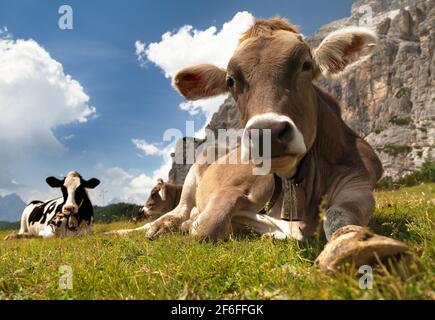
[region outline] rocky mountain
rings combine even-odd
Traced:
[[[195,150],[206,141],[204,140],[188,137],[186,137],[177,141],[174,153],[171,155],[173,159],[173,164],[168,176],[169,178],[169,182],[180,185],[182,185],[189,170],[193,161],[188,161],[188,154],[191,149]]]
[[[366,24],[378,33],[379,41],[377,49],[370,59],[339,80],[319,80],[320,85],[339,99],[344,120],[357,132],[365,138],[377,152],[384,166],[385,176],[397,178],[417,169],[429,158],[434,158],[435,116],[435,62],[433,53],[435,46],[435,0],[357,0],[352,8],[351,16],[324,26],[307,40],[312,46],[316,45],[331,31],[345,26]],[[364,18],[372,12],[371,20]]]
[[[336,97],[340,101],[343,118],[347,124],[370,143],[378,154],[384,166],[384,176],[398,178],[420,168],[425,161],[435,158],[434,142],[435,132],[435,62],[434,58],[435,38],[435,0],[357,0],[352,7],[351,16],[330,23],[322,27],[313,35],[306,37],[306,42],[313,47],[317,46],[328,33],[347,26],[365,26],[377,32],[379,41],[376,51],[368,60],[338,79],[318,79],[317,84]],[[213,117],[208,126],[212,131],[222,128],[236,128],[240,127],[237,107],[232,99],[228,98]],[[184,178],[177,166],[171,170],[175,183],[182,183]],[[175,153],[184,151],[178,147]],[[188,168],[182,168],[186,173]]]
[[[20,220],[21,214],[27,204],[16,194],[5,195],[4,197],[0,196],[0,221],[15,222]]]

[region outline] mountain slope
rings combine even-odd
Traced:
[[[19,220],[22,212],[26,205],[26,204],[16,193],[8,195],[4,196],[5,197],[0,196],[0,221],[15,222]]]

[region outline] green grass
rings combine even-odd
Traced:
[[[256,299],[435,299],[434,268],[434,216],[435,208],[434,191],[435,183],[376,193],[377,207],[371,226],[376,232],[405,241],[418,258],[424,269],[406,280],[386,271],[377,271],[374,277],[374,287],[370,290],[361,290],[358,285],[359,274],[352,269],[333,277],[322,274],[313,266],[313,261],[320,251],[324,243],[322,237],[305,242],[287,241],[275,241],[259,237],[237,238],[217,243],[199,243],[187,236],[177,235],[167,235],[154,241],[147,241],[141,232],[123,237],[105,236],[102,232],[132,225],[122,222],[96,225],[94,235],[89,237],[46,240],[34,239],[7,241],[0,240],[0,299]],[[73,270],[73,290],[61,290],[58,285],[60,275],[58,270],[60,265],[70,265]],[[4,237],[8,232],[2,230],[0,237]]]
[[[402,118],[395,116],[394,116],[388,121],[391,123],[400,126],[405,126],[411,123],[412,123],[412,119],[409,117]]]
[[[398,156],[400,154],[407,154],[411,152],[412,151],[412,147],[405,145],[386,145],[382,148],[378,148],[379,153],[380,152],[383,152],[390,155],[394,157]]]

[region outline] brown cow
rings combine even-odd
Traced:
[[[365,228],[373,213],[375,204],[372,191],[383,171],[381,163],[372,148],[348,127],[341,118],[340,108],[336,100],[317,87],[313,82],[321,73],[325,76],[338,76],[369,56],[373,52],[377,39],[375,34],[363,28],[348,28],[334,32],[327,36],[317,48],[312,49],[306,44],[296,28],[283,19],[276,18],[268,20],[257,20],[241,39],[237,48],[226,70],[210,65],[196,65],[182,70],[176,74],[173,84],[182,95],[191,101],[230,92],[239,106],[245,136],[249,137],[255,129],[269,129],[271,146],[269,161],[270,171],[289,181],[294,189],[297,222],[280,219],[283,195],[275,203],[269,215],[259,214],[267,202],[274,196],[276,185],[276,175],[256,175],[252,172],[262,159],[250,159],[250,150],[260,147],[255,141],[243,139],[241,146],[212,164],[205,164],[199,159],[190,169],[184,185],[179,205],[173,210],[155,221],[135,230],[145,230],[148,238],[154,238],[162,233],[179,230],[188,227],[191,234],[201,239],[226,239],[230,233],[240,233],[248,230],[278,238],[294,238],[299,239],[312,235],[319,221],[319,206],[325,198],[323,225],[326,238],[330,240],[320,258],[319,264],[325,271],[335,267],[330,257],[340,254],[338,244],[354,242],[359,249],[358,254],[351,250],[346,251],[339,263],[364,252],[363,262],[373,258],[373,252],[377,250],[381,257],[401,252],[406,247],[367,232]],[[233,156],[239,160],[239,164],[229,164]],[[119,230],[120,235],[133,230]],[[191,211],[196,207],[196,214],[192,216]]]
[[[155,187],[151,191],[146,201],[144,206],[140,209],[137,216],[133,220],[134,222],[138,222],[144,219],[147,219],[151,217],[156,214],[166,213],[174,209],[178,204],[181,196],[182,186],[175,185],[170,183],[165,183],[163,179],[159,178]]]

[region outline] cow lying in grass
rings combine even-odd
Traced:
[[[225,239],[232,233],[253,232],[279,238],[302,239],[313,235],[319,223],[319,206],[324,203],[323,230],[329,242],[317,260],[320,267],[325,271],[334,269],[345,261],[353,260],[360,264],[373,261],[375,251],[380,259],[406,251],[406,245],[394,240],[373,234],[366,229],[375,207],[372,191],[383,170],[379,159],[371,147],[343,122],[338,102],[312,82],[322,74],[326,76],[338,76],[371,55],[375,47],[377,39],[375,34],[363,28],[348,28],[331,33],[314,50],[307,45],[295,27],[283,19],[275,18],[268,20],[257,20],[243,36],[226,69],[204,64],[189,67],[177,73],[172,83],[187,100],[195,100],[230,93],[239,107],[244,132],[241,146],[212,164],[194,164],[187,175],[179,204],[175,209],[153,222],[132,230],[118,230],[119,235],[142,229],[151,239],[167,232],[179,231],[188,228],[190,234],[200,239],[216,240]],[[267,215],[261,213],[266,203],[273,198],[278,186],[277,177],[290,183],[293,191],[295,212],[292,212],[290,221],[280,219],[283,198],[282,193]],[[269,128],[271,147],[269,159],[252,157],[252,151],[261,147],[250,136],[252,132]],[[271,168],[268,175],[254,175],[253,169],[267,160]],[[235,156],[239,164],[229,164]]]
[[[166,213],[174,209],[178,205],[181,195],[182,187],[171,183],[164,182],[163,179],[158,179],[155,187],[151,191],[143,207],[139,209],[138,215],[133,219],[134,222],[138,222],[149,218],[156,214]]]
[[[52,238],[56,236],[85,235],[91,232],[93,221],[93,207],[87,193],[86,189],[92,189],[99,185],[100,181],[94,178],[87,181],[83,179],[79,173],[73,171],[68,173],[68,175],[62,180],[52,177],[47,177],[46,182],[52,187],[61,189],[63,196],[55,199],[44,202],[40,201],[32,201],[24,210],[21,217],[21,225],[18,234],[9,235],[7,239],[12,239],[34,237]]]

